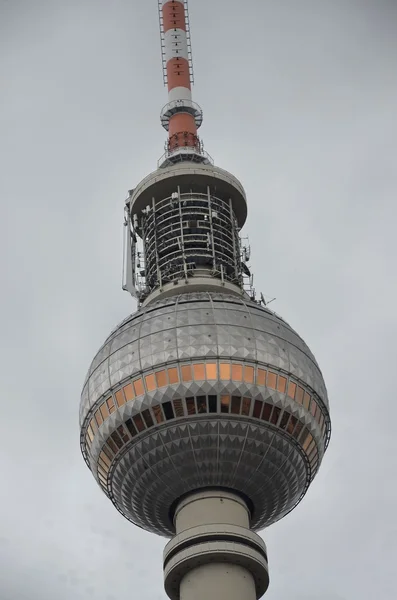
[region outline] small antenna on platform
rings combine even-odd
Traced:
[[[266,301],[264,296],[263,293],[260,293],[260,301],[265,307],[269,304],[275,300],[276,300],[276,297],[273,298],[267,301]]]

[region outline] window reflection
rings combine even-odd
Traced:
[[[290,414],[286,411],[284,411],[281,418],[279,427],[285,430],[287,426],[287,424],[289,420]]]
[[[307,453],[310,461],[312,461],[314,457],[317,453],[317,447],[315,442],[313,441],[309,448],[308,449]]]
[[[232,380],[235,381],[242,381],[242,374],[243,372],[242,365],[238,364],[232,364]]]
[[[307,450],[308,446],[309,446],[313,439],[313,438],[309,431],[307,430],[301,435],[301,439],[300,441],[304,450]]]
[[[108,457],[103,450],[100,454],[100,457],[103,462],[109,467],[110,467],[111,463],[110,459]]]
[[[254,381],[254,368],[250,366],[245,366],[244,369],[244,381],[248,383],[253,383]]]
[[[272,405],[268,403],[265,403],[264,406],[262,416],[262,420],[267,421],[267,423],[270,419],[270,417],[272,410]]]
[[[183,382],[187,382],[192,381],[192,374],[191,365],[185,365],[181,367],[182,380]]]
[[[303,425],[299,420],[296,425],[296,427],[293,433],[294,438],[298,440],[298,439],[303,427]]]
[[[142,378],[136,379],[133,383],[136,396],[139,396],[144,394],[144,388]]]
[[[174,409],[176,417],[183,417],[184,415],[183,404],[181,399],[177,399],[173,400]]]
[[[195,364],[193,365],[194,379],[200,381],[206,380],[205,379],[205,368],[203,363],[198,363],[200,364]]]
[[[105,450],[106,454],[111,456],[111,457],[113,461],[114,456],[117,452],[117,448],[114,444],[115,448],[115,450],[113,450],[112,444],[109,442],[111,442],[110,438],[108,438],[107,443],[104,447],[104,452]]]
[[[152,411],[153,409],[154,418],[155,418],[157,423],[163,423],[164,420],[163,413],[159,404],[156,404],[156,406],[153,406]]]
[[[98,428],[94,417],[92,417],[89,424],[91,427],[94,434],[95,434]]]
[[[103,403],[100,407],[101,414],[104,421],[109,415],[109,412],[105,403]]]
[[[303,400],[304,390],[299,386],[298,385],[295,399],[298,403],[302,404]]]
[[[230,380],[231,378],[231,367],[230,363],[220,363],[220,379],[223,380]]]
[[[311,453],[313,449],[314,447],[315,449],[315,442],[313,438],[312,440],[306,449],[306,452],[309,457]]]
[[[134,394],[132,384],[127,384],[123,389],[126,401],[128,402],[132,400],[134,398]],[[119,405],[120,406],[119,402],[117,398],[117,392],[116,394],[116,398]]]
[[[141,415],[139,414],[133,416],[133,421],[138,431],[139,432],[143,431],[146,428],[143,420]]]
[[[208,398],[209,412],[212,413],[217,413],[217,396],[215,395],[209,395]]]
[[[111,434],[111,439],[115,444],[118,449],[121,449],[123,445],[123,443],[116,431]]]
[[[284,377],[280,375],[278,377],[277,390],[282,393],[285,393],[286,389],[287,379]]]
[[[116,410],[116,408],[114,404],[113,397],[109,397],[111,398],[108,398],[106,402],[107,402],[107,406],[110,414]]]
[[[262,385],[264,386],[266,382],[266,377],[267,371],[262,369],[258,368],[257,375],[257,383],[258,385]]]
[[[281,410],[281,409],[275,406],[273,409],[272,416],[271,414],[270,422],[275,425],[277,424]]]
[[[106,484],[107,480],[107,475],[99,465],[97,466],[97,470],[99,478],[101,478],[103,483]]]
[[[121,438],[124,443],[127,443],[130,439],[127,432],[124,428],[123,425],[120,425],[117,429],[117,431]]]
[[[255,400],[254,406],[253,415],[255,418],[260,418],[263,405],[263,402],[259,400]]]
[[[117,405],[118,407],[123,406],[124,403],[125,405],[125,399],[122,390],[117,390],[119,391],[115,393]],[[132,391],[132,386],[130,383],[129,386],[131,389]]]
[[[291,415],[290,419],[287,426],[287,431],[292,435],[294,431],[297,422],[297,418],[295,416]]]
[[[103,422],[103,419],[99,409],[98,409],[95,414],[96,421],[98,425],[99,428]]]
[[[113,454],[109,447],[105,444],[104,448],[103,446],[103,451],[110,461],[113,460]]]
[[[244,397],[242,403],[242,407],[241,414],[245,416],[249,416],[251,404],[251,399],[247,397]]]
[[[94,438],[94,434],[92,430],[91,426],[88,426],[87,433],[88,436],[91,442],[92,442]]]
[[[187,411],[188,415],[196,414],[196,410],[194,397],[187,397],[186,400]]]
[[[221,413],[227,413],[229,412],[230,400],[230,396],[226,395],[222,395],[221,398]]]
[[[98,459],[98,466],[99,464],[101,468],[106,474],[106,476],[109,472],[109,468],[107,464],[103,462],[103,461],[100,456]]]
[[[234,414],[240,414],[241,402],[241,397],[236,396],[232,396],[231,407],[231,413]]]
[[[162,370],[155,373],[157,385],[160,388],[166,386],[168,382],[167,381],[167,374],[165,370]],[[175,371],[177,370],[175,369],[174,369]]]
[[[156,383],[155,376],[153,373],[146,376],[145,379],[147,391],[153,391],[155,390],[157,386]]]
[[[206,378],[209,380],[213,380],[217,379],[217,364],[215,363],[207,363],[205,367],[206,367]]]
[[[174,419],[174,415],[173,408],[171,402],[167,401],[168,402],[164,402],[162,406],[165,417],[168,420]]]
[[[137,433],[136,429],[132,421],[132,419],[128,419],[125,423],[126,426],[128,430],[132,437],[134,437]]]
[[[154,425],[152,417],[149,409],[147,409],[142,412],[142,416],[144,420],[147,427],[151,427]]]
[[[267,387],[271,388],[272,389],[276,389],[276,384],[277,378],[276,374],[272,373],[273,372],[268,372],[267,379]]]
[[[168,373],[169,383],[172,384],[179,383],[179,378],[178,369],[176,368],[170,368],[168,369]]]
[[[293,399],[295,398],[296,388],[297,387],[296,384],[290,381],[288,387],[288,396],[292,398]]]
[[[198,396],[197,399],[197,412],[200,414],[207,413],[207,407],[206,400],[206,396]]]
[[[311,398],[310,394],[305,391],[304,393],[304,397],[303,404],[304,407],[307,411],[309,408],[309,406]]]

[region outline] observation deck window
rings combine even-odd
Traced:
[[[174,413],[173,408],[171,402],[167,401],[162,404],[163,411],[165,416],[166,420],[170,420],[174,418]]]
[[[208,400],[209,408],[209,412],[212,413],[217,413],[217,396],[215,395],[209,395]]]
[[[174,399],[173,402],[174,410],[176,417],[182,417],[184,416],[184,412],[182,399]]]
[[[154,425],[153,420],[151,415],[150,410],[147,409],[142,412],[142,416],[144,420],[146,425],[148,428],[153,426]]]
[[[299,386],[298,385],[295,399],[297,403],[301,404],[303,403],[304,389]]]
[[[245,416],[249,416],[250,412],[251,404],[251,398],[247,397],[244,397],[242,403],[242,407],[241,414]]]
[[[271,388],[272,389],[276,389],[277,376],[275,373],[269,372],[268,371],[267,380],[267,387]]]
[[[237,396],[232,396],[231,407],[231,413],[234,414],[240,414],[241,404],[241,397]]]
[[[253,415],[254,417],[259,419],[261,416],[261,414],[263,406],[263,402],[259,400],[255,400]]]
[[[274,405],[272,414],[270,418],[270,422],[276,426],[280,415],[281,409],[275,406]]]
[[[169,383],[172,384],[179,383],[179,376],[178,369],[176,368],[169,368],[168,371]]]
[[[145,426],[142,416],[139,414],[135,415],[134,414],[133,421],[139,433],[147,428]]]
[[[261,418],[265,421],[270,421],[270,416],[273,408],[271,404],[267,403],[265,403],[263,408],[263,412]]]
[[[188,415],[196,414],[195,400],[194,397],[187,397],[186,400],[187,411]]]
[[[230,400],[230,396],[226,395],[222,395],[221,398],[221,412],[223,413],[227,413],[229,412]]]
[[[197,413],[200,414],[207,413],[207,403],[206,396],[198,396],[197,399]]]

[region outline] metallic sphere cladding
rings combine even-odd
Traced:
[[[268,309],[236,295],[205,291],[191,294],[185,293],[150,303],[122,322],[107,339],[92,362],[83,388],[80,411],[81,445],[86,462],[103,490],[122,514],[138,526],[165,536],[173,536],[172,508],[182,496],[194,490],[213,487],[234,490],[244,497],[251,509],[253,530],[258,530],[271,524],[293,509],[305,493],[320,465],[329,439],[330,425],[326,387],[316,360],[305,343],[287,323]]]

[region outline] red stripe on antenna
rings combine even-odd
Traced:
[[[169,91],[176,87],[182,87],[186,88],[191,89],[189,69],[189,65],[188,61],[184,58],[173,58],[168,61],[166,66],[167,72],[168,89]]]
[[[164,33],[171,29],[181,29],[186,31],[186,22],[184,5],[180,2],[174,2],[171,0],[163,5],[163,21]]]

